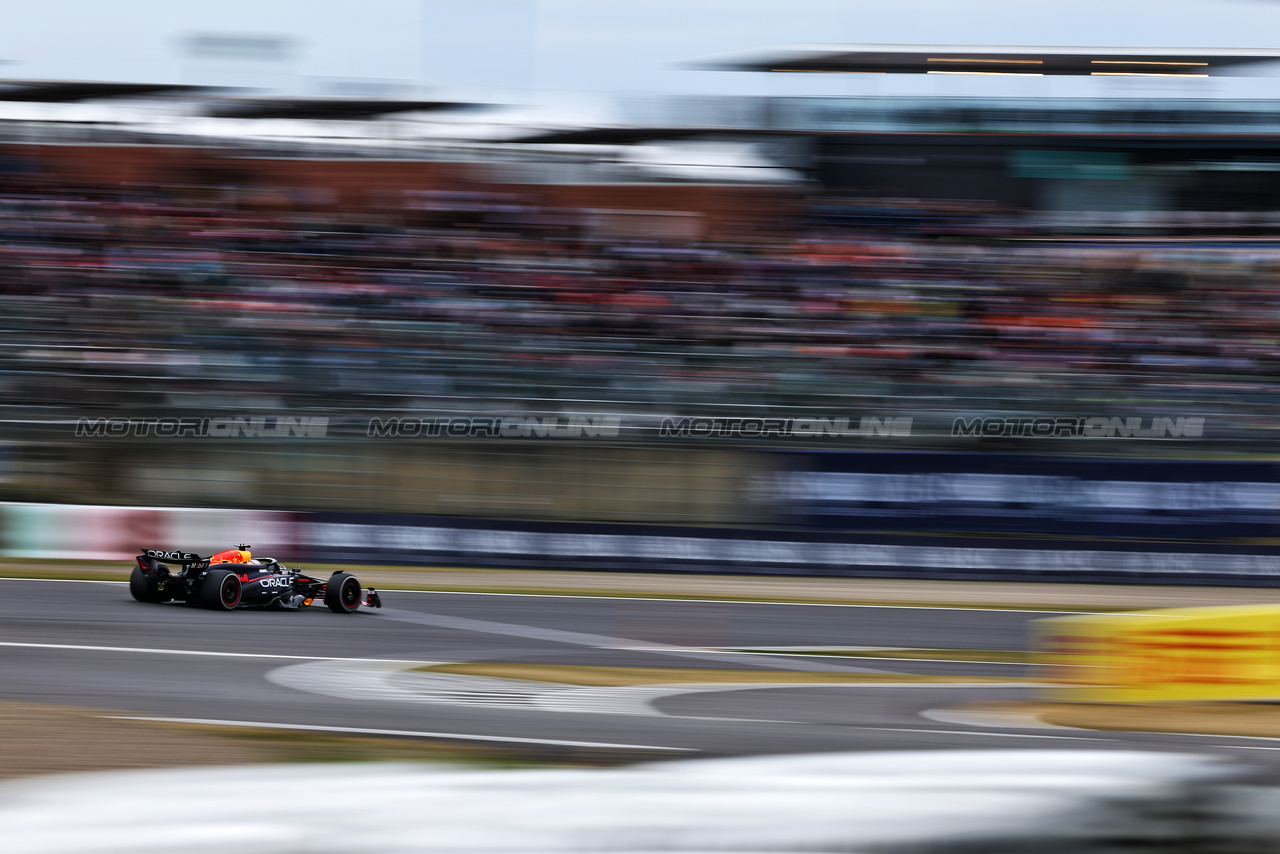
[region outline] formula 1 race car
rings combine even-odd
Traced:
[[[320,600],[334,613],[352,613],[361,606],[381,608],[380,596],[371,588],[362,591],[358,578],[345,572],[334,572],[326,582],[288,568],[273,558],[254,559],[247,544],[234,549],[223,551],[206,558],[187,552],[143,549],[138,556],[129,581],[130,594],[139,602],[156,603],[178,601],[215,610],[231,610],[244,607],[256,607],[294,610]]]

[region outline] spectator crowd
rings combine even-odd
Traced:
[[[144,414],[223,410],[456,413],[545,411],[754,415],[946,412],[1199,415],[1217,420],[1242,437],[1270,434],[1280,357],[1280,241],[1056,239],[977,233],[940,234],[797,219],[760,236],[643,241],[593,233],[583,217],[474,211],[454,225],[425,221],[413,212],[304,212],[247,206],[219,188],[93,187],[25,176],[0,186],[0,401],[13,418],[35,413]]]

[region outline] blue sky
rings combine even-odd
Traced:
[[[1081,94],[1178,90],[1178,94],[1280,96],[1280,75],[1257,80],[1153,81],[1002,80],[839,77],[819,80],[812,75],[764,75],[684,70],[678,63],[714,55],[804,43],[893,43],[1228,47],[1280,48],[1280,2],[1265,0],[749,0],[199,0],[45,0],[10,5],[0,36],[1,71],[8,77],[205,82],[259,85],[312,94],[324,93],[341,81],[369,81],[369,87],[428,87],[451,96],[553,101],[560,96],[681,93],[746,94]],[[195,32],[287,37],[295,47],[289,61],[238,66],[189,59],[181,48],[183,38]]]

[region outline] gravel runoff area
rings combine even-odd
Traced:
[[[0,780],[46,774],[153,768],[310,762],[427,761],[503,766],[544,765],[615,765],[650,758],[629,752],[574,748],[542,750],[512,746],[486,746],[431,739],[361,736],[200,725],[123,719],[129,712],[0,701]]]
[[[339,568],[356,573],[366,586],[393,589],[684,598],[693,599],[726,599],[867,604],[1117,611],[1214,605],[1255,604],[1280,600],[1280,590],[1256,587],[1212,587],[1031,582],[948,581],[900,579],[784,577],[775,576],[635,573],[411,567],[306,565],[302,570],[321,577]],[[0,560],[0,577],[126,580],[132,566],[125,562],[87,561],[28,561]]]
[[[106,719],[98,716],[111,713],[36,704],[0,702],[0,779],[39,774],[176,766],[191,764],[238,764],[265,761],[269,752],[244,741],[226,739],[191,731],[167,730],[137,722]]]

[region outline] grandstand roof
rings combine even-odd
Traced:
[[[363,119],[400,112],[437,111],[480,108],[487,105],[473,103],[448,101],[353,98],[287,97],[247,97],[243,98],[224,98],[210,104],[207,109],[209,115],[221,118],[260,119],[300,119],[313,120],[336,119]]]
[[[168,94],[187,94],[210,91],[211,87],[176,84],[162,84],[53,80],[0,80],[0,101],[12,101],[54,103],[66,103],[100,99]]]
[[[860,44],[781,49],[698,63],[701,69],[776,72],[852,73],[919,73],[1042,76],[1049,75],[1098,76],[1206,76],[1244,65],[1280,60],[1280,50],[1213,48],[1159,48],[921,45]]]
[[[772,132],[761,129],[735,129],[720,127],[657,126],[637,127],[616,126],[612,127],[566,128],[535,131],[500,141],[505,144],[576,144],[599,145],[628,145],[662,140],[667,141],[705,135],[730,136],[752,135],[757,136]]]

